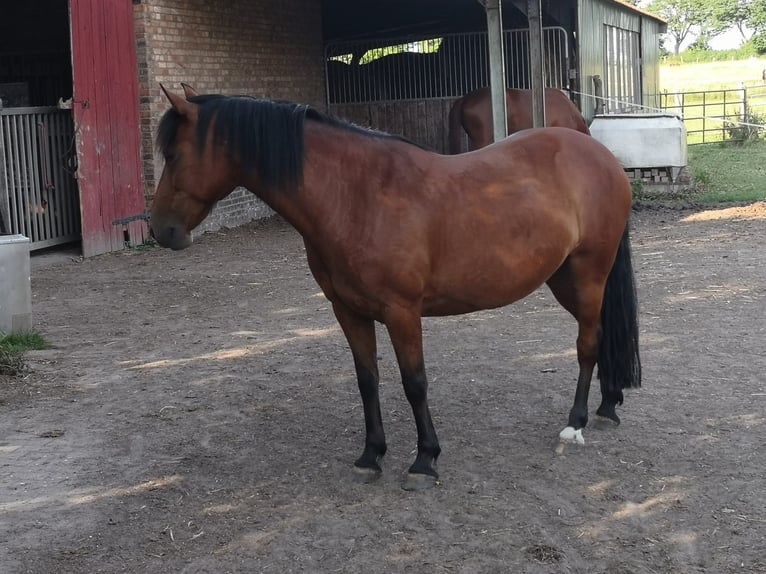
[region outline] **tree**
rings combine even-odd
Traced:
[[[709,45],[711,39],[726,30],[736,27],[745,42],[754,44],[759,52],[763,53],[766,42],[766,0],[654,0],[648,3],[647,9],[659,15],[668,22],[668,35],[673,39],[675,55],[679,53],[681,45],[691,36],[696,38],[694,45],[700,50]],[[647,2],[630,2],[637,5],[643,5]]]
[[[758,54],[766,54],[766,33],[755,33],[749,42]]]
[[[736,28],[746,43],[755,33],[759,27],[763,28],[766,23],[766,0],[709,0],[711,4],[711,18],[715,25],[723,29]]]
[[[712,4],[715,0],[655,0],[648,6],[648,10],[658,15],[667,21],[668,33],[674,40],[674,53],[678,54],[683,43],[692,32],[702,27],[707,31],[707,37],[709,38],[716,34],[716,28],[710,26],[713,11]]]
[[[766,35],[766,0],[748,0],[744,3],[748,5],[747,26],[753,30],[755,34]]]
[[[724,26],[728,28],[736,28],[740,33],[746,45],[750,45],[760,54],[766,53],[766,0],[709,0],[714,2],[714,9],[711,16],[717,21],[719,26]]]

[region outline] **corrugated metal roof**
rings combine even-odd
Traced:
[[[486,30],[486,13],[480,2],[473,0],[322,0],[324,37],[326,41],[335,41],[365,38],[418,35],[435,35],[458,32],[473,32]],[[504,28],[526,28],[526,0],[503,0],[503,12]],[[608,8],[655,21],[665,28],[666,22],[661,18],[622,0],[599,0]],[[568,6],[573,10],[584,0],[544,0],[543,25],[567,25],[566,23],[553,21],[563,5]]]
[[[661,17],[648,11],[641,8],[633,5],[623,0],[606,0],[616,4],[618,4],[626,8],[656,20],[666,25],[668,22]]]

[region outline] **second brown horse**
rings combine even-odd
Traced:
[[[455,101],[449,113],[449,154],[461,153],[462,127],[468,135],[471,149],[479,149],[493,143],[493,125],[491,95],[490,89],[485,87],[470,92]],[[545,88],[546,127],[567,127],[589,135],[587,123],[573,102],[560,90],[553,88]],[[507,88],[506,93],[507,121],[507,135],[533,127],[532,110],[532,92],[528,90]]]

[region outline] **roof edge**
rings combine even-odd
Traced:
[[[618,4],[630,10],[638,13],[653,19],[657,21],[666,26],[667,26],[667,21],[661,17],[657,15],[639,7],[631,4],[624,0],[611,0],[613,3]]]

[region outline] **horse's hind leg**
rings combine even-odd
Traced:
[[[582,430],[588,423],[588,397],[594,369],[597,362],[600,331],[600,315],[605,279],[596,274],[585,265],[586,271],[578,274],[578,261],[571,256],[547,282],[553,294],[562,306],[574,316],[578,323],[577,352],[579,371],[574,403],[570,412],[567,427],[559,433],[562,440],[583,444]]]
[[[340,303],[333,303],[333,308],[337,319],[351,347],[356,371],[358,386],[363,404],[366,434],[364,452],[354,463],[354,470],[364,481],[375,480],[382,472],[380,462],[387,449],[381,414],[378,389],[379,383],[375,329],[373,321],[358,315]]]

